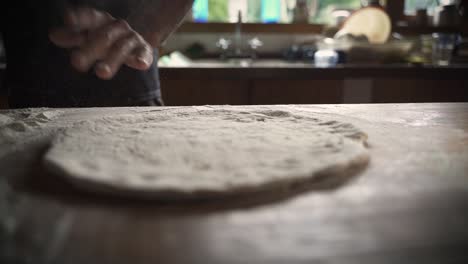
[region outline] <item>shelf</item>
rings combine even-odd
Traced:
[[[320,24],[273,24],[251,23],[242,24],[242,31],[245,33],[295,34],[321,34],[325,26]],[[200,23],[186,22],[176,31],[180,33],[221,33],[234,32],[236,27],[236,23]],[[422,27],[408,26],[396,26],[392,31],[407,35],[428,34],[435,32],[459,32],[464,34],[468,34],[468,26],[452,27],[440,27],[426,26]]]
[[[321,33],[324,27],[323,25],[317,24],[273,24],[251,23],[243,23],[242,26],[242,31],[245,33],[273,33],[284,34],[305,33],[303,34],[312,33]],[[185,22],[176,32],[183,33],[219,33],[234,32],[236,28],[236,23],[201,23]]]

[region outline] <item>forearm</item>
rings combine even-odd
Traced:
[[[128,19],[129,24],[147,40],[153,47],[157,47],[161,45],[177,27],[182,21],[187,12],[190,10],[193,0],[142,0],[138,1],[132,0],[127,0],[135,4]]]

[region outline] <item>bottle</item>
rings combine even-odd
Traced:
[[[307,23],[309,18],[309,13],[308,4],[306,0],[297,0],[296,6],[294,9],[294,15],[293,22],[296,23]]]

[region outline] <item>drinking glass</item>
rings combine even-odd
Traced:
[[[453,53],[458,40],[458,34],[438,33],[434,33],[433,36],[432,59],[433,64],[439,66],[448,66],[452,58]]]

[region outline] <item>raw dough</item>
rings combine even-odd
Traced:
[[[367,136],[351,125],[333,121],[328,121],[306,115],[293,114],[286,111],[276,111],[260,108],[254,111],[231,107],[220,109],[213,109],[209,107],[194,107],[155,110],[148,112],[101,117],[78,123],[62,132],[56,137],[44,159],[46,166],[54,172],[69,179],[79,187],[121,195],[167,198],[201,197],[261,191],[286,187],[291,184],[311,181],[318,175],[342,173],[351,167],[367,164],[369,157],[365,142]]]

